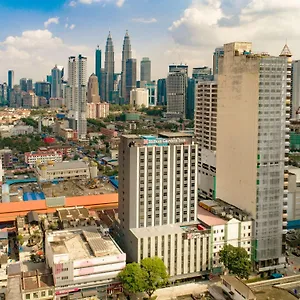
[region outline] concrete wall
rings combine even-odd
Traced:
[[[225,45],[225,55],[219,59],[218,92],[217,142],[216,169],[216,196],[227,202],[247,211],[251,213],[254,217],[256,213],[256,185],[257,171],[258,127],[258,110],[259,88],[259,59],[255,58],[248,58],[244,55],[238,56],[234,56],[234,44]]]

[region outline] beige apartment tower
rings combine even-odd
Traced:
[[[265,53],[257,54],[252,53],[252,43],[241,42],[224,45],[224,56],[219,58],[218,93],[217,143],[216,166],[216,197],[250,213],[255,221],[254,238],[252,245],[252,258],[256,263],[256,268],[260,271],[266,271],[278,268],[285,263],[285,235],[287,231],[288,163],[289,141],[289,120],[291,76],[291,53],[286,45],[280,56],[271,56]]]
[[[195,137],[199,148],[198,155],[198,179],[199,197],[203,199],[213,199],[215,194],[216,157],[217,111],[217,82],[213,81],[199,81],[196,86],[195,116]]]
[[[89,78],[88,83],[87,98],[87,102],[90,103],[94,103],[96,104],[100,102],[99,90],[98,77],[94,74],[92,74]]]

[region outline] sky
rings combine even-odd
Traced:
[[[131,40],[133,55],[139,62],[143,57],[149,57],[152,62],[152,77],[156,80],[167,76],[168,65],[172,63],[184,63],[189,66],[190,74],[193,67],[212,66],[212,57],[214,49],[226,43],[236,41],[252,41],[254,52],[268,52],[273,55],[278,55],[287,41],[295,60],[300,58],[300,31],[297,26],[300,15],[300,0],[295,0],[168,0],[0,0],[0,25],[2,29],[0,33],[0,82],[7,82],[7,70],[14,69],[16,84],[21,77],[31,78],[35,81],[45,80],[47,75],[55,65],[67,66],[68,57],[80,54],[88,57],[88,75],[94,72],[94,54],[97,44],[103,52],[103,66],[105,44],[108,33],[111,30],[115,51],[115,72],[121,72],[121,53],[124,34],[128,29]]]

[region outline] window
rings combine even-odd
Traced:
[[[44,291],[41,292],[41,297],[45,297],[46,296],[46,292]]]
[[[31,299],[31,295],[30,294],[26,294],[25,298],[27,299]]]
[[[49,296],[53,295],[53,291],[51,290],[49,290],[48,293]]]
[[[37,292],[34,292],[33,294],[33,298],[38,299],[39,297]]]
[[[68,276],[62,276],[62,280],[67,280],[68,278]]]

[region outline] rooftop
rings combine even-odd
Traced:
[[[48,165],[47,168],[53,170],[51,171],[56,171],[72,169],[85,169],[88,167],[86,163],[82,161],[65,161],[63,162],[57,162],[52,165]]]
[[[288,169],[289,173],[295,174],[296,176],[296,182],[300,182],[300,168],[292,166],[289,166]]]
[[[255,299],[255,296],[253,292],[250,287],[249,287],[235,276],[228,275],[224,275],[220,277],[232,286],[237,292],[243,296],[247,296],[247,299]]]
[[[188,137],[192,138],[194,135],[192,133],[184,132],[161,132],[160,134],[159,132],[159,137],[168,138],[173,138]]]
[[[35,290],[41,288],[49,288],[54,286],[53,277],[50,270],[46,270],[42,272],[41,272],[37,270],[35,271],[23,272],[22,275],[22,290],[28,291],[33,290]]]
[[[198,223],[188,223],[183,225],[175,224],[171,224],[159,226],[149,227],[137,228],[131,229],[131,231],[137,238],[148,237],[157,236],[161,236],[167,234],[181,234],[185,233],[188,234],[192,234],[207,233],[207,228],[206,228],[202,226]]]
[[[223,219],[213,214],[202,207],[200,206],[198,206],[198,219],[205,223],[206,225],[211,226],[220,225],[224,225],[228,222]]]
[[[216,199],[214,200],[204,200],[200,201],[198,211],[198,218],[205,223],[210,226],[217,225],[221,225],[228,222],[230,220],[235,219],[241,221],[247,221],[251,220],[250,214],[220,199]],[[211,222],[211,225],[208,224]]]
[[[101,233],[99,228],[93,227],[86,227],[86,229],[77,229],[73,230],[57,231],[49,233],[47,235],[48,240],[52,248],[54,254],[69,254],[69,260],[87,259],[93,257],[100,257],[112,255],[117,255],[123,253],[110,236],[106,236]]]
[[[88,209],[87,209],[84,207],[73,207],[71,208],[58,208],[57,210],[58,216],[61,221],[66,221],[80,219],[85,219],[89,217],[90,215]]]

